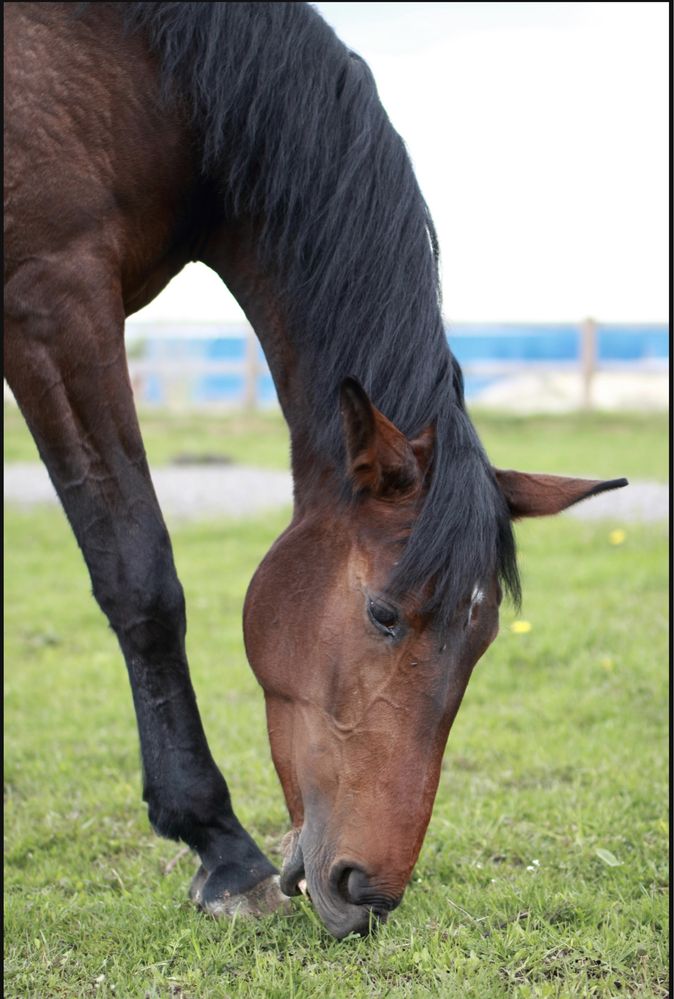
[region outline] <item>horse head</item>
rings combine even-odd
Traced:
[[[287,894],[296,894],[302,878],[320,915],[334,936],[367,931],[374,916],[382,919],[399,904],[419,853],[432,810],[448,735],[474,666],[497,635],[502,592],[497,577],[477,579],[441,629],[429,609],[429,592],[399,593],[389,585],[424,498],[433,461],[434,435],[431,427],[411,441],[376,409],[358,383],[348,378],[341,392],[348,493],[337,503],[335,493],[323,489],[315,502],[303,507],[263,560],[249,587],[244,613],[244,632],[249,660],[264,691],[271,751],[294,827],[280,884]],[[593,482],[493,471],[514,517],[554,513],[606,485]]]

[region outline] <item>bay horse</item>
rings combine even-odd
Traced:
[[[461,371],[449,349],[442,322],[436,234],[402,142],[389,122],[366,63],[345,47],[310,5],[299,3],[9,3],[5,5],[5,372],[83,553],[97,600],[118,639],[128,669],[140,737],[144,799],[155,831],[188,844],[201,860],[190,890],[195,904],[212,914],[273,912],[306,879],[308,892],[327,929],[336,937],[366,932],[399,903],[421,847],[437,788],[443,751],[473,666],[496,636],[502,594],[520,598],[512,519],[553,514],[595,493],[626,484],[496,470],[490,465],[465,408]],[[292,521],[257,569],[244,605],[244,635],[248,658],[264,691],[271,749],[293,826],[281,877],[235,816],[228,788],[208,748],[185,658],[185,602],[141,439],[124,350],[124,319],[151,301],[188,261],[202,261],[220,276],[244,308],[266,354],[290,434],[295,495]]]

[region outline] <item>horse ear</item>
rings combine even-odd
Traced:
[[[356,493],[367,492],[376,497],[391,499],[411,492],[420,485],[429,462],[432,448],[432,430],[426,430],[412,442],[373,405],[364,389],[355,378],[346,378],[341,386],[340,397],[347,458],[347,472]]]
[[[513,519],[556,514],[578,502],[603,492],[625,486],[629,483],[625,478],[610,480],[589,480],[552,475],[523,473],[511,470],[493,469],[500,488],[507,502]]]

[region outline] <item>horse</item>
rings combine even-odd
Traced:
[[[119,642],[129,675],[141,746],[143,795],[154,831],[189,845],[200,861],[189,892],[197,907],[213,915],[273,913],[303,886],[332,936],[367,933],[400,903],[429,823],[446,742],[474,665],[495,638],[502,596],[521,597],[512,521],[554,513],[597,493],[627,484],[496,469],[490,463],[466,410],[462,374],[448,344],[441,312],[436,234],[406,151],[380,102],[366,62],[345,47],[314,9],[303,3],[101,3],[9,3],[5,5],[5,373],[81,549],[95,596]],[[294,498],[292,520],[255,572],[244,604],[244,647],[264,693],[270,748],[292,823],[280,873],[236,818],[227,784],[209,751],[185,657],[185,602],[141,438],[124,349],[124,319],[151,301],[190,260],[214,269],[241,304],[265,352],[290,435]]]

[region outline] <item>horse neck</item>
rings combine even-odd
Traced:
[[[309,395],[302,381],[302,370],[290,333],[283,306],[283,294],[276,276],[263,270],[256,259],[254,228],[246,224],[235,227],[221,225],[213,233],[201,255],[202,260],[218,273],[242,308],[262,347],[275,385],[279,402],[291,436],[292,471],[294,481],[296,506],[304,507],[319,504],[328,492],[333,493],[340,477],[333,462],[318,454],[313,444],[312,423],[315,417],[311,410]]]

